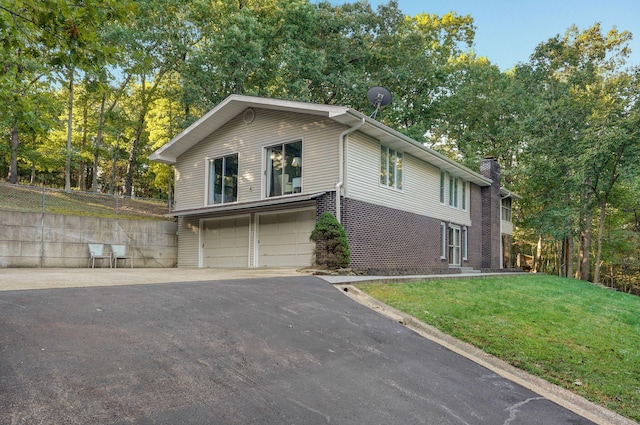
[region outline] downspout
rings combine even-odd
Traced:
[[[336,198],[335,202],[336,206],[336,218],[339,223],[341,222],[341,192],[344,182],[344,147],[346,136],[358,130],[364,125],[366,121],[364,117],[363,117],[360,122],[356,125],[342,132],[339,136],[339,154],[338,158],[339,174],[339,181],[335,184],[336,194]]]

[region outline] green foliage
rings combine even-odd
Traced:
[[[516,366],[566,388],[634,420],[640,420],[640,349],[640,298],[575,280],[541,275],[522,275],[463,280],[459,279],[401,284],[359,284],[359,288],[389,305],[409,314]]]
[[[332,269],[349,267],[350,261],[350,253],[347,235],[343,227],[337,220],[333,214],[325,211],[320,217],[316,224],[314,229],[311,234],[310,239],[314,241],[320,246],[316,248],[316,265],[325,266]]]
[[[0,9],[0,171],[12,181],[58,184],[69,157],[73,186],[109,189],[163,197],[168,195],[169,168],[149,162],[146,155],[188,126],[231,93],[345,105],[366,113],[372,112],[365,95],[369,86],[388,86],[394,97],[393,103],[379,112],[376,119],[474,169],[485,154],[495,156],[502,165],[503,183],[523,197],[514,207],[516,231],[527,250],[542,238],[542,261],[554,272],[571,269],[562,261],[607,267],[606,282],[622,278],[616,269],[635,270],[633,242],[640,236],[637,224],[638,209],[625,207],[638,196],[640,106],[640,68],[624,68],[631,33],[614,29],[605,32],[598,23],[581,31],[575,27],[538,45],[528,62],[504,72],[472,51],[476,28],[472,16],[423,14],[405,17],[394,0],[375,8],[365,1],[340,3],[304,0],[91,0],[80,2],[65,0],[3,0]],[[62,131],[67,119],[70,80],[74,81],[71,136]],[[576,241],[576,248],[563,253],[560,243]],[[629,187],[630,197],[620,194]],[[591,233],[597,242],[589,243]]]

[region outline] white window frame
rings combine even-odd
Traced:
[[[512,198],[508,197],[501,199],[501,220],[507,222],[512,222]],[[508,203],[510,205],[504,205]]]
[[[449,264],[453,266],[460,266],[462,263],[462,256],[461,247],[462,231],[460,226],[456,225],[448,225],[448,235],[457,233],[457,237],[449,237],[448,244],[448,250]]]
[[[402,152],[384,145],[380,145],[380,174],[379,185],[383,187],[393,189],[397,191],[403,191],[404,185],[404,152]],[[391,157],[390,152],[395,154],[396,161],[392,164],[390,160]],[[382,156],[385,151],[385,168],[383,171]]]
[[[239,187],[239,154],[237,152],[224,155],[205,158],[205,182],[204,205],[208,206],[211,205],[219,205],[239,202],[238,201]],[[238,169],[236,177],[236,199],[231,201],[225,201],[224,196],[224,183],[222,187],[221,202],[210,202],[211,178],[211,174],[214,169],[212,163],[217,160],[222,159],[224,163],[222,167],[224,171],[227,158],[235,156],[238,164]]]
[[[464,180],[461,179],[461,209],[464,211],[468,210],[467,209],[467,188],[468,182]]]
[[[461,241],[461,251],[462,261],[468,261],[468,230],[467,226],[463,226],[462,228]]]
[[[459,201],[459,180],[456,176],[449,175],[449,206],[453,208],[458,209]]]
[[[440,226],[440,259],[445,260],[446,260],[447,256],[447,250],[448,246],[447,239],[447,224],[441,221]]]
[[[263,172],[264,180],[263,193],[264,199],[295,195],[303,192],[302,183],[303,183],[304,157],[304,142],[302,138],[299,138],[270,144],[263,147]],[[272,169],[270,166],[269,149],[281,147],[285,161],[288,157],[286,154],[286,146],[295,143],[300,143],[300,150],[299,157],[291,156],[291,164],[285,164],[281,171],[280,194],[271,194],[271,183],[273,178]],[[294,158],[298,164],[295,169],[296,175],[289,175],[290,181],[285,183],[284,176],[288,174],[284,172],[286,167],[293,167]],[[291,190],[287,190],[290,184]]]
[[[467,211],[468,182],[445,171],[441,170],[440,173],[440,201],[441,205],[446,205],[451,208],[460,210]]]

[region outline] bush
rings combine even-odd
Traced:
[[[314,228],[311,234],[310,239],[316,242],[316,265],[321,266],[325,266],[332,269],[349,267],[350,261],[350,251],[346,232],[343,227],[337,220],[333,214],[326,212],[321,215]]]

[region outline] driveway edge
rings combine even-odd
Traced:
[[[452,351],[463,356],[503,377],[539,394],[561,406],[600,425],[638,425],[638,423],[594,403],[570,391],[553,384],[539,377],[532,375],[469,344],[452,337],[429,325],[411,316],[385,304],[363,292],[351,284],[334,284],[334,287],[361,304],[390,318],[411,329],[420,335]]]

